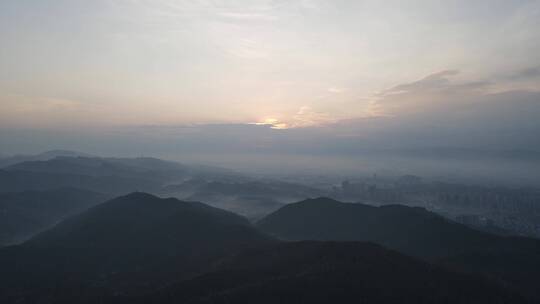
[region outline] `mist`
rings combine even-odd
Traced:
[[[362,303],[369,304],[436,303],[521,304],[540,303],[540,25],[540,0],[127,0],[0,0],[0,303],[36,304],[227,303]]]
[[[181,162],[208,164],[259,174],[299,174],[368,175],[373,173],[398,175],[410,173],[431,177],[516,185],[534,185],[539,182],[540,146],[540,93],[529,90],[510,90],[499,92],[490,92],[498,83],[480,82],[458,82],[453,79],[459,72],[451,71],[429,75],[419,80],[393,87],[380,93],[375,105],[388,108],[385,115],[328,122],[318,125],[282,129],[275,127],[276,122],[265,124],[222,124],[156,125],[86,127],[74,126],[70,128],[1,128],[0,143],[4,154],[36,153],[61,148],[105,156],[153,156]],[[525,73],[519,80],[539,77],[534,73]]]

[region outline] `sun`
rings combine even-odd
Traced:
[[[287,129],[289,128],[288,124],[279,120],[275,118],[265,118],[253,124],[258,125],[262,125],[269,126],[273,129]]]

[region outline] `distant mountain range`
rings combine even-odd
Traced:
[[[537,288],[540,282],[540,240],[521,237],[505,237],[481,231],[444,218],[423,208],[392,205],[377,207],[361,204],[345,203],[324,197],[327,191],[302,184],[248,176],[220,168],[190,165],[150,158],[102,158],[66,151],[51,151],[40,155],[0,159],[0,303],[301,303],[539,303]],[[407,186],[403,192],[419,182],[409,177]],[[456,193],[443,191],[444,195]]]
[[[135,191],[144,191],[156,193],[160,192],[165,185],[191,178],[206,178],[221,179],[229,176],[234,177],[240,175],[224,169],[199,166],[189,166],[178,163],[151,158],[109,158],[87,157],[70,157],[60,156],[48,160],[26,161],[7,166],[0,171],[0,191],[11,191],[42,190],[63,187],[73,187],[105,193],[120,195]]]
[[[92,155],[86,153],[78,152],[67,150],[52,150],[41,153],[33,155],[24,155],[4,156],[0,155],[0,168],[6,167],[12,165],[28,161],[44,161],[56,158],[57,157],[92,157]]]
[[[188,165],[152,158],[107,158],[79,156],[80,153],[67,151],[51,151],[36,156],[16,157],[10,160],[22,161],[0,169],[0,218],[4,219],[0,224],[0,246],[19,242],[69,216],[82,211],[109,198],[137,191],[142,191],[162,196],[171,196],[192,201],[200,201],[253,218],[260,218],[288,202],[309,196],[322,194],[320,190],[302,185],[266,179],[257,179],[221,168],[195,165]],[[71,190],[64,194],[65,189]]]
[[[251,218],[260,218],[288,202],[324,194],[322,190],[303,185],[268,179],[254,178],[221,168],[195,165],[188,165],[152,158],[109,158],[78,156],[59,156],[46,160],[28,160],[9,165],[0,170],[0,192],[16,192],[32,190],[48,190],[69,187],[103,193],[114,196],[123,195],[137,190],[164,196],[172,196],[187,200],[203,201],[214,206],[234,211]],[[48,156],[54,155],[48,152]]]

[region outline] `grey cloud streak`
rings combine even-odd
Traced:
[[[392,115],[342,120],[321,125],[277,130],[268,125],[227,124],[155,125],[52,130],[42,129],[0,129],[0,153],[7,154],[18,152],[28,153],[59,148],[77,150],[99,155],[136,156],[155,156],[179,161],[212,164],[253,172],[283,174],[307,172],[333,174],[363,174],[375,172],[398,174],[412,173],[427,176],[447,176],[481,182],[499,182],[520,185],[537,185],[540,180],[540,91],[515,90],[492,93],[487,88],[493,86],[473,85],[483,81],[456,82],[452,80],[455,73],[442,73],[419,81],[396,86],[383,95],[379,95],[377,101],[383,108],[400,111]]]
[[[502,151],[519,150],[540,151],[540,91],[509,91],[494,93],[484,90],[488,83],[480,81],[466,82],[453,82],[450,77],[457,75],[457,71],[447,71],[427,76],[421,80],[396,86],[378,95],[377,103],[393,114],[387,116],[341,120],[318,126],[310,126],[276,131],[268,126],[241,124],[196,124],[181,126],[154,126],[112,127],[98,133],[105,138],[113,138],[130,147],[128,151],[145,141],[145,153],[172,153],[214,151],[225,153],[247,152],[252,153],[330,154],[341,155],[381,150],[424,149],[442,148]],[[102,151],[107,153],[107,147],[103,146]]]

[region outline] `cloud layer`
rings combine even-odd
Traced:
[[[516,0],[490,0],[441,2],[411,1],[376,1],[268,0],[246,1],[101,0],[82,2],[51,0],[39,2],[22,0],[0,2],[0,105],[2,109],[0,126],[70,127],[78,121],[87,126],[152,124],[161,125],[196,123],[248,123],[274,119],[288,126],[304,127],[348,119],[412,111],[421,105],[395,108],[389,95],[412,89],[444,90],[448,79],[456,78],[471,90],[489,88],[492,92],[514,90],[537,90],[539,82],[540,50],[540,6],[539,1]],[[67,111],[45,110],[50,100],[68,100],[78,105]],[[28,106],[23,113],[18,105],[21,101]],[[446,71],[422,79],[426,75],[438,71]],[[400,94],[405,99],[412,95]]]

